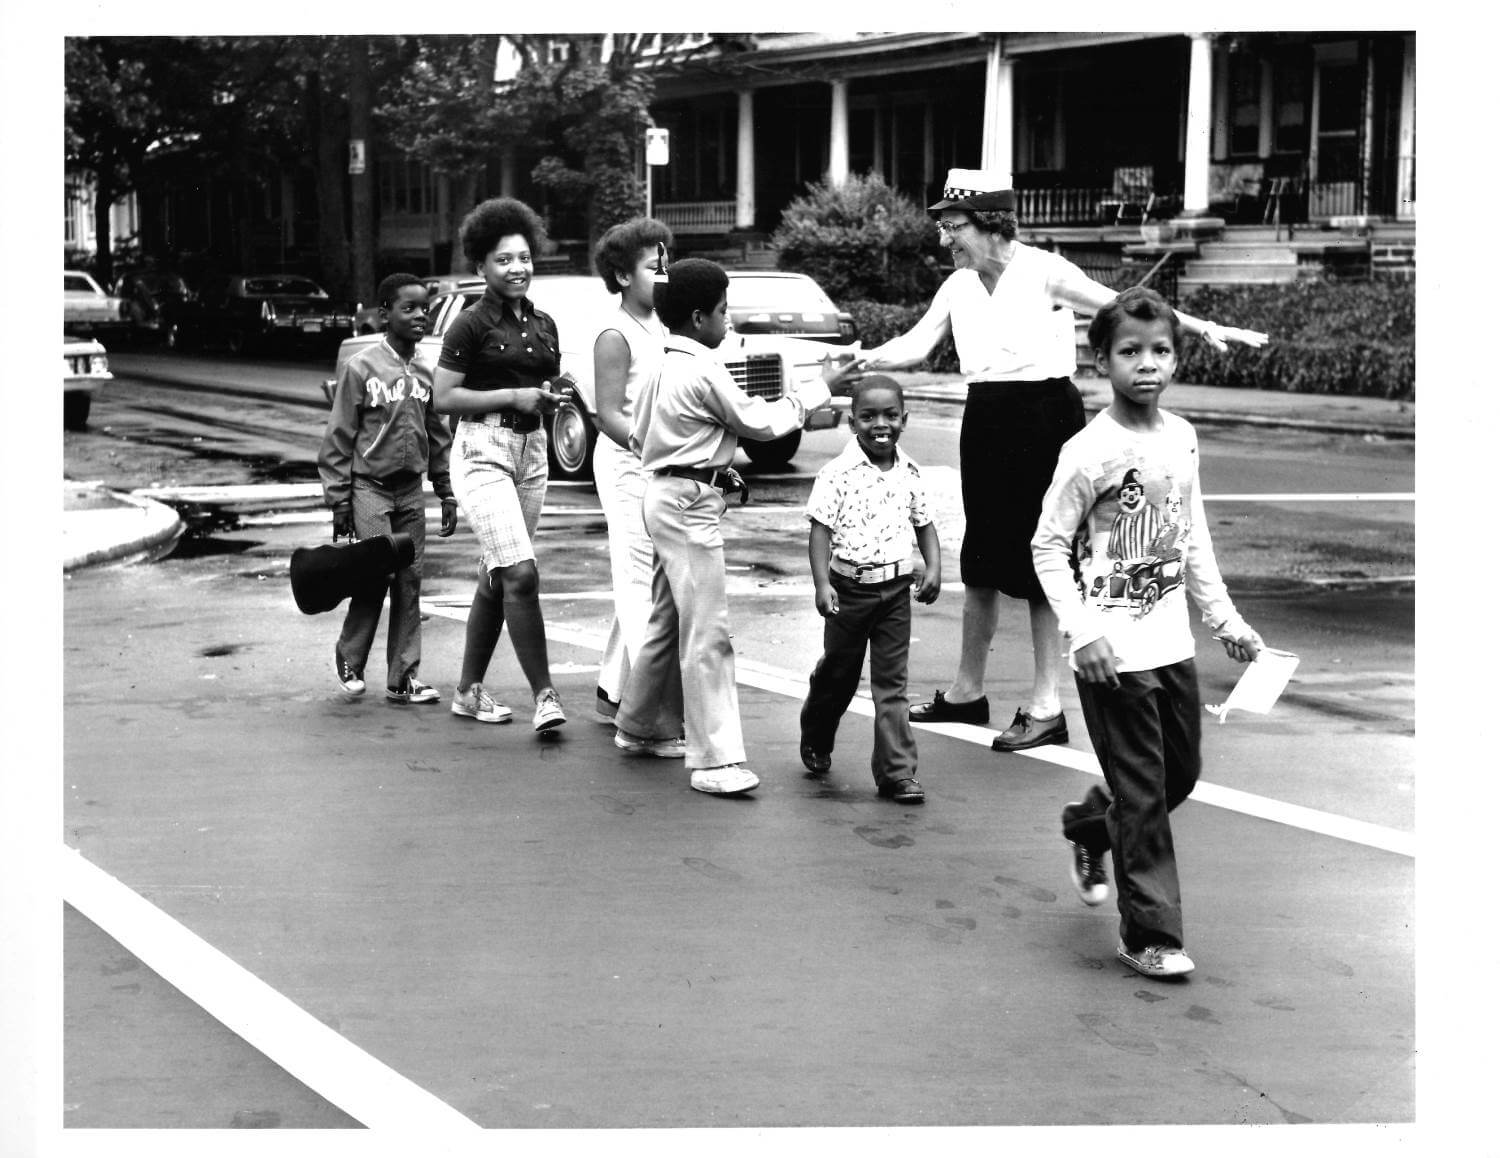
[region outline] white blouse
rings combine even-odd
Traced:
[[[1063,285],[1090,281],[1085,274],[1064,257],[1017,242],[1013,256],[991,292],[986,290],[977,270],[957,269],[940,287],[929,310],[912,330],[870,352],[869,358],[904,362],[924,359],[950,331],[959,355],[961,372],[969,382],[1029,381],[1072,376],[1076,369],[1075,323],[1072,309],[1059,304],[1056,291]]]

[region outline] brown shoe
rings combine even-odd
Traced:
[[[1064,714],[1060,712],[1054,717],[1038,719],[1023,710],[1018,710],[1011,725],[992,741],[992,750],[1002,752],[1013,752],[1050,744],[1062,744],[1068,742],[1068,733]]]
[[[989,722],[989,707],[987,696],[983,695],[974,700],[955,703],[947,700],[941,691],[936,691],[933,701],[912,705],[909,710],[909,719],[916,723],[959,722],[982,725]]]

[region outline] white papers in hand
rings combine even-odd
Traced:
[[[1256,659],[1247,665],[1235,687],[1222,705],[1205,705],[1207,711],[1217,716],[1222,725],[1231,709],[1240,709],[1260,714],[1269,712],[1287,685],[1299,662],[1299,656],[1288,652],[1262,647]]]

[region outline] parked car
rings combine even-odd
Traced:
[[[198,293],[177,273],[154,270],[143,270],[124,274],[116,283],[116,293],[122,300],[132,339],[155,341],[170,349],[177,348],[196,335],[201,323],[201,303]]]
[[[800,273],[753,270],[729,270],[728,304],[733,327],[741,334],[784,334],[843,346],[856,342],[859,336],[852,315],[839,309],[812,277]]]
[[[66,429],[77,430],[86,426],[94,395],[114,376],[110,371],[105,347],[96,340],[71,337],[65,334],[63,341],[63,421]]]
[[[120,333],[127,325],[121,299],[106,292],[92,276],[85,271],[64,269],[63,298],[64,332],[70,334]]]
[[[354,303],[336,301],[311,278],[290,274],[236,274],[204,285],[199,333],[206,344],[223,344],[234,353],[339,340],[354,334]]]
[[[562,369],[572,375],[576,384],[551,418],[548,432],[551,474],[561,479],[584,479],[592,476],[592,454],[597,435],[592,349],[594,339],[618,305],[618,300],[606,291],[597,277],[577,275],[541,275],[534,277],[528,296],[556,320],[562,345]],[[742,335],[731,331],[717,352],[739,385],[752,395],[779,399],[793,383],[805,381],[821,372],[822,361],[830,352],[824,343],[777,335]],[[428,330],[418,349],[435,367],[444,334],[461,312],[484,294],[484,282],[474,277],[434,295],[429,308]],[[741,442],[750,458],[759,465],[783,465],[791,460],[800,444],[801,430],[771,442]],[[837,426],[848,402],[835,398],[835,406],[810,413],[803,429],[824,429]],[[339,348],[335,371],[357,350],[379,339],[376,335],[360,335],[344,341]],[[323,381],[324,395],[331,400],[336,377]]]

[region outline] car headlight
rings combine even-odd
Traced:
[[[262,319],[267,322],[274,322],[276,314],[274,307],[270,301],[262,301],[260,311]]]
[[[101,374],[108,372],[108,360],[105,354],[100,353],[91,355],[89,361],[89,369],[90,373]]]

